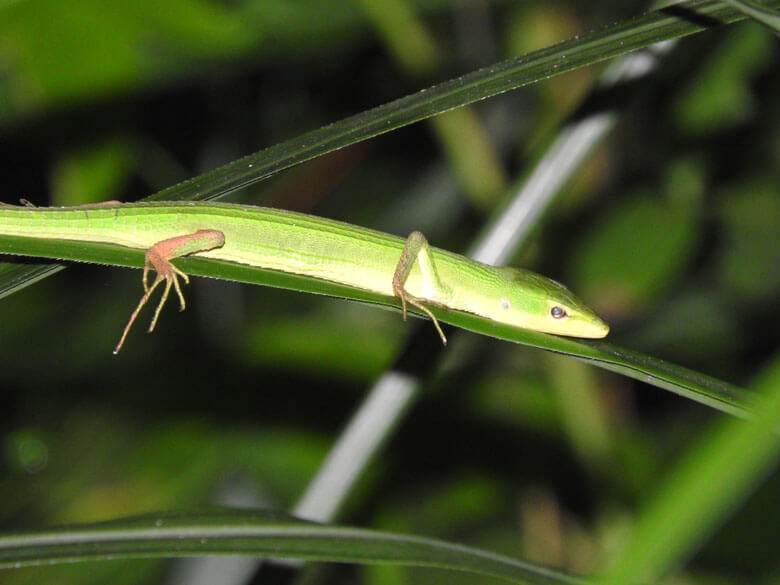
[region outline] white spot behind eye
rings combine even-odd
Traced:
[[[500,306],[502,310],[509,310],[511,307],[511,303],[506,297],[502,297],[500,301]]]

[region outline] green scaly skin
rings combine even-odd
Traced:
[[[0,234],[33,238],[106,243],[149,250],[172,238],[180,242],[174,251],[164,247],[167,259],[189,254],[325,280],[388,296],[399,296],[394,289],[394,277],[406,245],[413,241],[366,228],[295,212],[237,204],[202,202],[154,202],[150,203],[111,204],[65,208],[0,206]],[[489,266],[447,251],[429,246],[420,233],[421,246],[410,246],[412,267],[404,272],[402,284],[410,302],[419,308],[411,299],[427,305],[471,313],[508,325],[561,335],[592,338],[602,338],[609,332],[609,326],[563,285],[537,274],[520,269]],[[199,244],[193,234],[206,231],[224,235],[224,243]]]

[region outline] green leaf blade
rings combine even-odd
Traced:
[[[655,358],[603,342],[561,337],[511,327],[474,315],[431,307],[432,311],[440,321],[481,334],[575,357],[597,366],[638,379],[725,412],[740,416],[749,416],[752,409],[750,395],[743,390],[701,374]],[[190,275],[204,276],[338,297],[400,310],[400,304],[397,299],[309,277],[197,257],[184,257],[176,260],[178,267]],[[144,250],[99,243],[38,240],[11,236],[0,236],[0,248],[18,254],[140,268],[144,261]]]
[[[434,539],[346,527],[320,525],[307,522],[275,512],[261,511],[218,511],[209,513],[160,515],[126,519],[103,523],[0,536],[0,567],[6,568],[78,561],[126,558],[173,557],[200,555],[248,555],[269,558],[288,558],[336,562],[385,563],[433,567],[493,576],[528,585],[584,585],[585,581],[538,566],[473,548]]]
[[[746,18],[739,11],[714,0],[689,0],[668,8],[652,12],[558,44],[489,66],[331,124],[239,159],[212,171],[165,189],[146,199],[155,201],[208,200],[255,183],[285,169],[335,150],[391,131],[413,123],[514,89],[593,64],[648,46],[654,43],[695,33],[711,26],[730,23]],[[780,4],[775,0],[773,6]]]

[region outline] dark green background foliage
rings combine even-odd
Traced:
[[[410,328],[396,312],[314,295],[197,278],[187,289],[189,309],[181,315],[168,306],[153,336],[136,329],[118,358],[110,352],[141,290],[138,271],[74,264],[68,270],[0,300],[0,526],[4,532],[107,519],[163,510],[198,509],[228,500],[265,508],[291,509],[369,386],[393,363]],[[0,5],[0,201],[66,205],[111,199],[133,201],[244,155],[439,82],[642,12],[640,3],[533,3],[421,0],[387,13],[372,12],[372,2],[345,0],[209,0],[102,1],[11,0]],[[752,21],[682,39],[652,77],[597,98],[618,108],[620,123],[563,189],[514,261],[567,283],[614,326],[609,341],[754,390],[777,388],[780,279],[780,83],[776,37]],[[595,573],[618,557],[643,510],[675,486],[670,469],[695,475],[715,453],[697,458],[687,451],[695,444],[704,449],[728,416],[655,387],[540,350],[465,333],[444,352],[444,363],[428,374],[420,397],[365,475],[338,519],[339,523],[460,542],[578,574]],[[405,235],[420,228],[435,245],[462,252],[568,119],[577,116],[602,67],[594,65],[484,101],[473,108],[479,124],[459,119],[448,130],[422,122],[313,160],[230,195],[228,200],[293,209]],[[777,582],[778,477],[768,474],[744,487],[734,506],[661,583],[728,585]],[[179,575],[169,561],[122,561],[0,571],[0,583],[164,583]],[[488,583],[470,574],[383,565],[364,567],[328,565],[311,583]],[[452,141],[472,144],[474,127],[496,151],[499,165],[478,165],[470,184],[468,163],[453,153]],[[694,509],[699,494],[681,495],[680,510]],[[289,582],[283,572],[262,582]],[[718,478],[743,471],[723,467]]]

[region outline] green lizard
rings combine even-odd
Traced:
[[[162,202],[125,204],[108,202],[101,204],[72,207],[43,207],[0,205],[0,234],[30,238],[106,243],[146,250],[143,278],[144,293],[125,328],[114,352],[118,354],[134,321],[157,287],[164,282],[164,289],[148,330],[152,332],[172,287],[176,291],[182,311],[186,306],[179,279],[188,282],[188,277],[170,261],[189,254],[320,279],[400,299],[405,320],[408,304],[428,315],[445,345],[447,340],[429,306],[470,313],[512,326],[561,335],[594,338],[606,337],[610,327],[560,283],[528,271],[505,267],[494,267],[430,246],[421,232],[413,232],[407,239],[323,218],[288,211],[244,205],[203,202]],[[149,268],[156,270],[156,279],[148,285]]]

